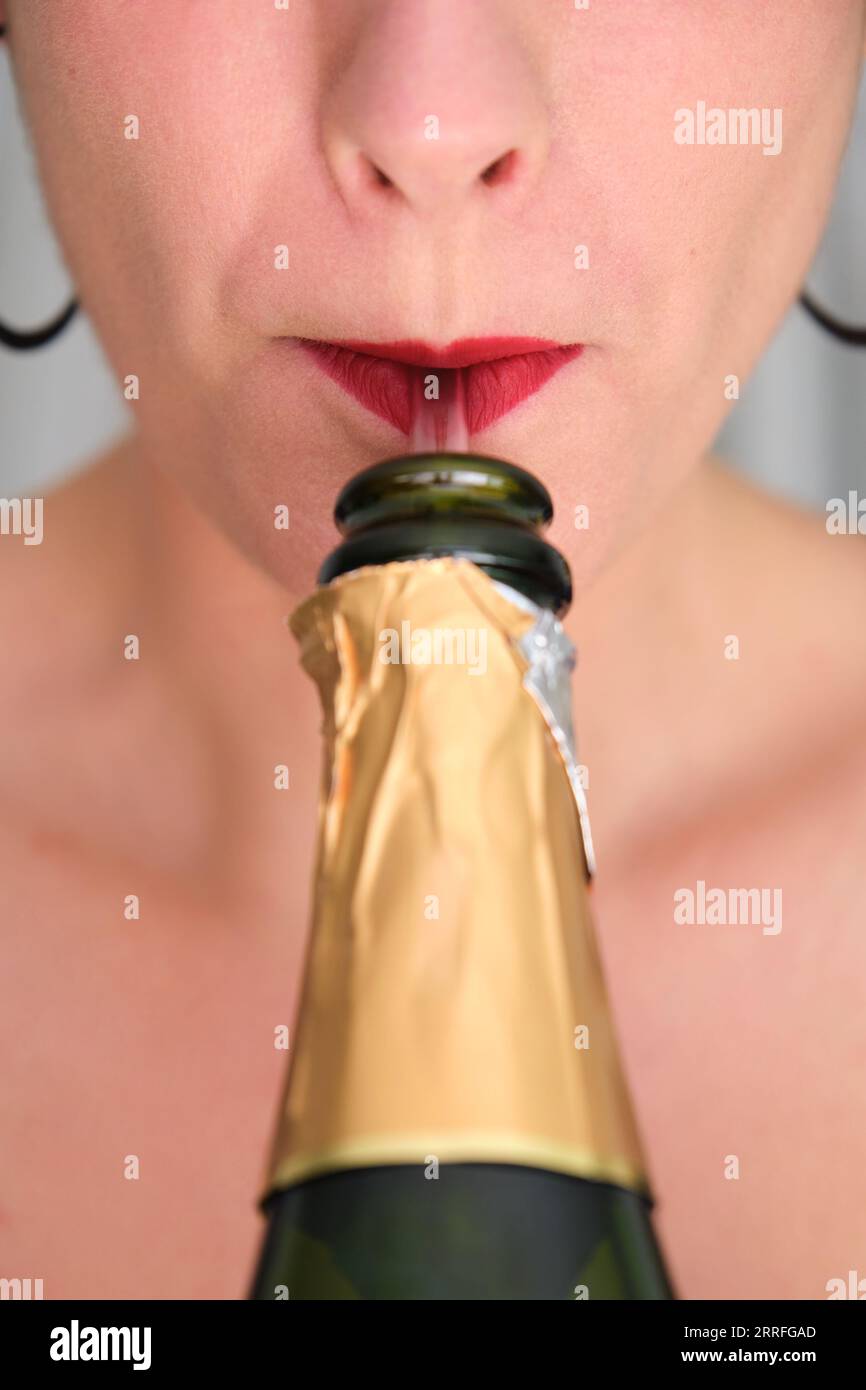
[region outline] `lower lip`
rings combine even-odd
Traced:
[[[484,358],[484,353],[502,351],[484,340],[441,352],[417,349],[409,345],[366,345],[363,351],[354,343],[333,344],[300,339],[300,344],[331,379],[366,408],[408,435],[412,432],[418,379],[451,371],[461,371],[467,426],[470,435],[481,432],[539,390],[555,374],[582,353],[582,345],[563,346],[541,340],[520,340],[513,353]]]

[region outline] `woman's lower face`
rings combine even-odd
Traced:
[[[77,285],[135,415],[148,460],[174,475],[227,534],[288,585],[308,583],[321,552],[322,527],[339,483],[366,463],[408,447],[414,385],[455,364],[466,372],[470,448],[511,458],[539,474],[555,494],[558,541],[585,583],[627,535],[640,528],[700,459],[760,351],[801,284],[822,228],[851,118],[865,40],[863,0],[787,0],[598,5],[534,4],[516,0],[328,0],[285,8],[236,0],[119,6],[112,0],[12,0],[6,7],[14,65],[50,205]],[[290,554],[273,532],[275,505],[299,519]],[[576,542],[575,509],[586,519]]]

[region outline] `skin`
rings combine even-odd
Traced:
[[[551,487],[558,516],[551,535],[572,564],[578,597],[566,624],[581,653],[575,707],[601,869],[593,892],[599,935],[656,1198],[659,1232],[681,1297],[825,1298],[827,1281],[864,1265],[866,1125],[854,1086],[866,1058],[863,837],[866,830],[865,546],[731,478],[706,452],[726,410],[725,377],[745,378],[804,279],[829,207],[863,62],[866,6],[852,0],[787,0],[595,5],[587,12],[514,0],[326,0],[281,12],[235,0],[119,6],[114,0],[0,0],[49,209],[76,285],[119,382],[139,376],[129,436],[47,499],[43,546],[0,545],[0,633],[8,661],[0,688],[5,743],[0,775],[0,895],[7,964],[2,1011],[3,1103],[16,1119],[2,1139],[4,1273],[45,1277],[47,1297],[243,1297],[261,1230],[254,1205],[285,1062],[272,1028],[293,1018],[305,939],[319,769],[317,701],[282,624],[335,540],[329,514],[341,482],[406,441],[323,377],[286,337],[431,340],[517,333],[588,345],[580,359],[472,444],[534,470]],[[783,108],[783,151],[675,144],[672,112],[696,103]],[[782,888],[784,929],[674,925],[672,894],[702,877],[708,885]],[[486,185],[481,172],[516,149],[508,178]],[[274,764],[291,767],[291,791],[273,790]],[[140,635],[141,661],[123,660],[125,634]],[[123,898],[140,894],[141,921],[123,919]],[[277,503],[291,507],[290,533],[272,526]],[[122,1177],[127,1154],[141,1158],[139,1182]],[[440,141],[423,140],[427,114],[439,115]],[[575,270],[574,245],[589,246],[590,269]],[[289,245],[290,269],[274,269],[274,247]],[[122,137],[127,115],[140,117],[140,139]],[[577,504],[589,507],[589,530],[572,527]]]

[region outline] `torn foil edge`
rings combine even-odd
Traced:
[[[550,610],[541,608],[521,593],[499,581],[493,580],[494,585],[504,597],[534,617],[534,623],[516,643],[528,665],[522,683],[538,705],[558,748],[568,775],[576,806],[588,875],[591,879],[597,873],[587,800],[580,778],[571,705],[572,689],[571,676],[576,664],[576,649],[560,622]]]

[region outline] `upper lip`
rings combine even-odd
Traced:
[[[361,404],[408,435],[413,428],[420,372],[459,372],[467,429],[471,435],[485,429],[537,391],[564,366],[582,352],[583,344],[564,344],[535,337],[501,337],[466,338],[441,347],[416,339],[387,342],[298,339],[300,345],[317,359],[320,368]]]
[[[558,349],[568,346],[555,341],[531,337],[487,337],[459,339],[444,347],[438,347],[420,340],[404,340],[382,343],[353,340],[337,340],[321,345],[340,348],[412,366],[444,370],[462,368],[515,356]]]

